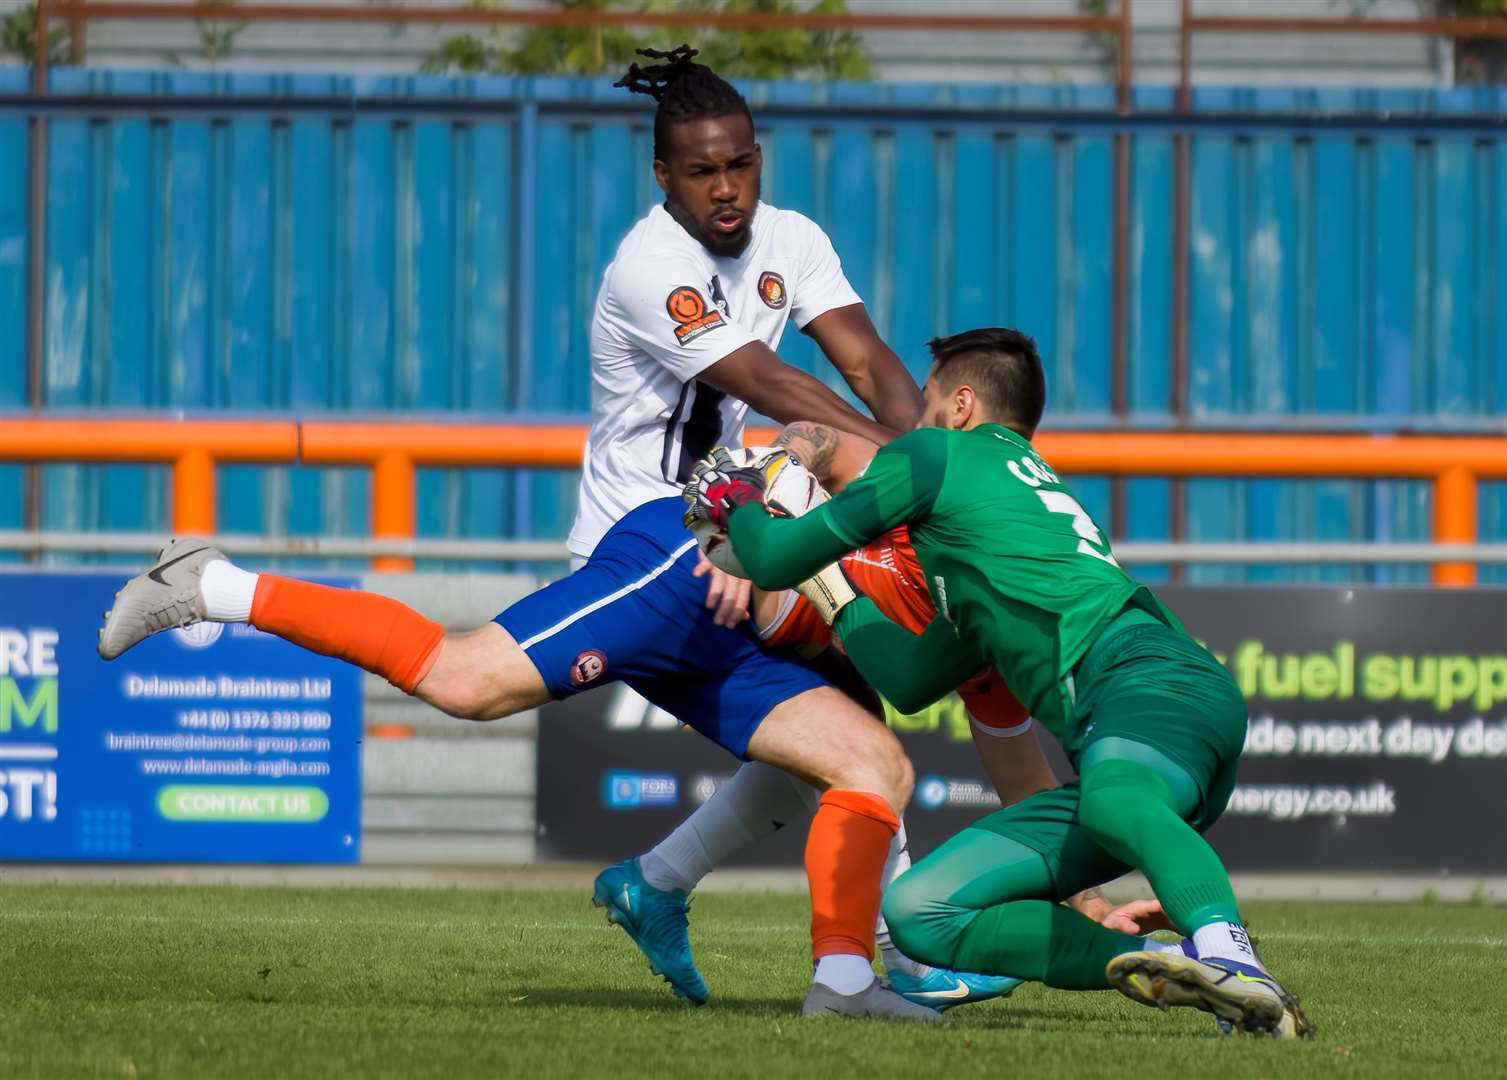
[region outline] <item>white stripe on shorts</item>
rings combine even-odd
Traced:
[[[520,648],[526,650],[551,637],[592,613],[641,588],[671,568],[687,551],[696,546],[697,541],[693,538],[688,540],[678,548],[662,563],[641,578],[578,610],[552,626],[520,643]]]

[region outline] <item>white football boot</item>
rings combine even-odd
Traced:
[[[152,634],[176,627],[186,627],[207,619],[207,609],[200,585],[204,567],[213,560],[226,560],[222,553],[202,539],[186,538],[172,540],[158,552],[153,566],[146,572],[130,580],[116,594],[99,635],[97,650],[102,659],[112,660]]]

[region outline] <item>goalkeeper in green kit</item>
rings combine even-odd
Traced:
[[[1228,803],[1246,732],[1247,708],[1233,679],[1152,594],[1122,571],[1098,527],[1030,444],[1046,400],[1041,363],[1033,339],[1012,329],[979,329],[931,342],[934,363],[925,386],[922,426],[878,451],[863,477],[804,516],[792,519],[763,504],[764,471],[715,454],[700,466],[685,495],[698,511],[726,528],[736,555],[758,588],[799,588],[830,620],[858,671],[901,712],[917,711],[986,667],[994,667],[1036,718],[1059,738],[1080,779],[989,815],[949,840],[890,886],[882,909],[895,941],[908,955],[927,964],[1033,980],[1070,991],[1114,988],[1145,1005],[1197,1007],[1240,1029],[1291,1038],[1313,1032],[1295,1001],[1261,964],[1245,931],[1224,865],[1201,835]],[[891,622],[847,584],[835,560],[898,525],[907,525],[938,615],[919,637]],[[1171,922],[1192,940],[1173,946],[1109,929],[1057,902],[1133,869],[1144,872]]]

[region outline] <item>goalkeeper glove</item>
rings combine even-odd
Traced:
[[[832,625],[844,607],[858,598],[860,594],[848,578],[839,561],[831,564],[795,587],[796,591],[808,601],[827,625]]]
[[[791,460],[783,450],[770,454],[754,464],[746,466],[738,465],[726,448],[716,448],[709,457],[698,463],[681,495],[689,506],[685,519],[689,527],[696,521],[705,521],[725,531],[732,512],[741,506],[751,503],[766,507],[766,496],[770,482]]]

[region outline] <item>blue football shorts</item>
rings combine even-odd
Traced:
[[[682,523],[683,503],[676,496],[650,502],[629,513],[606,534],[583,567],[512,605],[494,619],[522,646],[556,700],[618,680],[741,759],[754,731],[776,705],[810,689],[831,685],[813,666],[789,652],[763,650],[750,620],[733,629],[716,626],[705,602],[708,580],[691,576],[697,561],[696,542]]]

